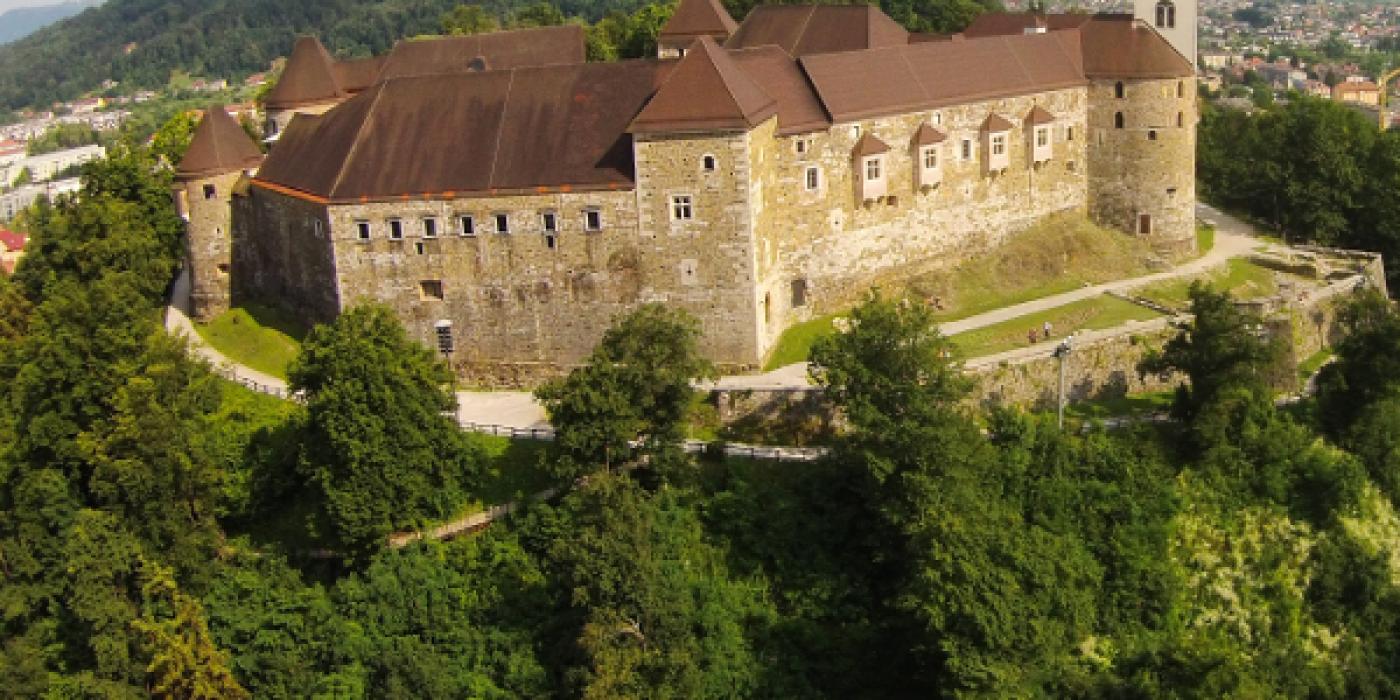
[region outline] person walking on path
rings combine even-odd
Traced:
[[[1037,331],[1033,326],[1028,332],[1028,342],[1032,345],[1036,344],[1037,340]]]
[[[1043,325],[1043,330],[1042,337],[1047,340],[1051,337],[1052,333],[1052,325],[1050,321],[1046,320]]]

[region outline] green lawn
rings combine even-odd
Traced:
[[[1214,226],[1203,224],[1198,224],[1196,231],[1196,236],[1197,252],[1198,256],[1203,256],[1210,252],[1214,246],[1216,234],[1216,230]]]
[[[962,352],[965,357],[972,358],[995,354],[1017,348],[1029,346],[1028,332],[1033,328],[1039,333],[1047,319],[1052,325],[1054,337],[1050,342],[1056,342],[1071,332],[1110,328],[1135,320],[1146,320],[1159,316],[1155,311],[1106,295],[1088,299],[952,336],[952,341]]]
[[[248,305],[228,310],[206,323],[196,323],[195,328],[205,342],[233,361],[279,378],[285,378],[287,367],[298,353],[301,340],[307,331],[297,320],[281,310],[257,305]]]
[[[1232,258],[1227,264],[1202,275],[1171,280],[1134,290],[1132,294],[1151,300],[1164,306],[1184,310],[1189,304],[1188,292],[1192,282],[1198,280],[1207,281],[1218,290],[1227,291],[1239,299],[1250,299],[1264,297],[1277,293],[1277,284],[1274,271],[1256,264],[1244,258]]]
[[[770,371],[791,364],[807,361],[812,346],[818,338],[834,333],[833,321],[838,317],[834,314],[819,317],[790,327],[781,335],[764,367],[764,371]]]
[[[1306,381],[1319,371],[1323,365],[1327,363],[1334,355],[1332,349],[1324,348],[1298,364],[1298,373],[1301,380]]]

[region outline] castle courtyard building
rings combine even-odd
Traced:
[[[791,324],[839,309],[875,283],[965,260],[1056,212],[1076,211],[1174,252],[1194,246],[1195,84],[1192,64],[1150,24],[1124,15],[990,15],[952,39],[910,35],[872,6],[760,6],[736,26],[713,0],[684,0],[660,37],[658,58],[607,63],[478,61],[468,68],[386,75],[358,91],[340,89],[331,108],[292,113],[265,162],[232,198],[232,296],[284,304],[310,321],[326,320],[362,300],[387,303],[421,341],[454,350],[452,359],[466,375],[522,384],[582,360],[616,316],[649,301],[684,308],[702,322],[704,353],[724,366],[755,367]]]

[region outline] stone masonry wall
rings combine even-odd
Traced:
[[[510,378],[524,371],[524,379],[556,374],[558,366],[577,362],[591,350],[613,318],[644,299],[644,274],[637,242],[634,194],[629,191],[597,191],[515,196],[401,201],[332,206],[330,228],[344,302],[346,306],[373,299],[394,309],[412,336],[435,348],[438,322],[451,321],[455,348],[453,360],[466,375],[487,385],[512,381],[483,374],[486,365],[519,365],[527,369],[503,370]],[[585,231],[585,211],[597,210],[602,229]],[[551,240],[544,230],[544,213],[554,213],[557,229]],[[390,220],[402,223],[403,240],[390,239]],[[496,231],[496,215],[507,215],[508,233]],[[464,236],[461,218],[471,216],[474,232]],[[425,220],[436,221],[436,237],[426,238]],[[439,285],[441,299],[423,288],[425,282]],[[359,223],[369,225],[369,240],[359,238]]]
[[[1102,225],[1141,235],[1142,215],[1149,217],[1150,236],[1166,252],[1181,254],[1195,249],[1195,154],[1197,111],[1194,84],[1188,79],[1163,80],[1093,81],[1089,88],[1089,199],[1091,215]],[[1123,86],[1123,98],[1116,97],[1119,83]],[[1123,127],[1118,129],[1116,119],[1121,113]]]
[[[229,305],[229,277],[231,269],[231,190],[242,175],[242,171],[234,171],[220,175],[175,183],[180,189],[187,219],[186,232],[187,259],[191,282],[191,312],[197,320],[207,320],[226,310]],[[206,187],[213,188],[206,197]]]
[[[234,218],[231,267],[231,298],[234,305],[257,302],[283,307],[308,324],[333,320],[340,310],[340,286],[332,254],[324,205],[253,186],[246,194],[234,195],[232,205]]]
[[[755,179],[764,194],[756,208],[760,308],[767,299],[767,323],[762,326],[763,350],[767,350],[788,325],[847,305],[875,283],[961,262],[1053,212],[1087,207],[1085,119],[1087,106],[1085,88],[1074,88],[835,125],[825,131],[777,137],[755,160]],[[863,203],[856,193],[857,164],[851,154],[861,134],[873,134],[890,147],[884,158],[888,199],[879,203]],[[917,154],[911,140],[922,123],[928,123],[948,137],[938,146],[942,182],[924,189],[916,179]],[[985,173],[984,160],[988,155],[982,125],[994,113],[1015,125],[1008,138],[1009,168],[996,174]],[[1024,119],[1037,104],[1057,119],[1051,126],[1052,156],[1048,162],[1031,164],[1031,131]],[[819,167],[821,185],[814,191],[805,186],[807,167]],[[962,159],[962,141],[970,141],[970,158]]]

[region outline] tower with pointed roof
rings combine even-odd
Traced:
[[[708,37],[721,44],[733,34],[738,26],[718,0],[681,0],[672,16],[658,33],[658,58],[677,58],[683,56],[693,42],[701,37]]]
[[[1134,18],[1151,26],[1179,53],[1194,66],[1197,62],[1198,16],[1197,0],[1134,0]]]
[[[190,310],[194,317],[205,320],[228,308],[231,258],[231,198],[240,181],[255,172],[263,158],[260,149],[222,105],[214,105],[205,111],[184,156],[176,168],[174,185],[177,208],[186,223],[186,265],[191,284]]]

